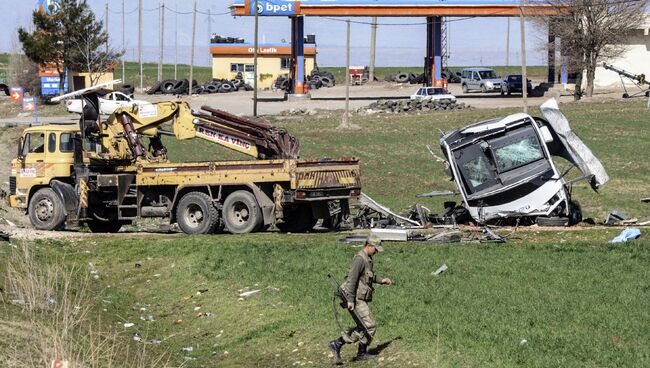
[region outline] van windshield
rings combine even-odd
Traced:
[[[481,77],[481,79],[495,79],[497,78],[496,73],[492,70],[486,70],[484,71],[479,71],[479,73]]]

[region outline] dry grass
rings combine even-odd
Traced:
[[[67,361],[70,368],[77,367],[165,367],[170,365],[168,355],[158,352],[154,355],[149,352],[145,343],[134,343],[132,337],[115,332],[101,319],[101,315],[93,310],[94,304],[90,297],[89,280],[79,268],[74,267],[67,269],[63,267],[61,262],[45,262],[39,258],[31,246],[14,244],[6,263],[4,304],[6,309],[19,309],[17,314],[6,314],[13,317],[0,318],[0,335],[6,346],[0,350],[0,356],[7,354],[0,361],[7,362],[7,367],[49,367],[53,360]]]

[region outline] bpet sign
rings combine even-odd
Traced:
[[[56,15],[62,10],[62,3],[61,5],[62,0],[39,0],[37,5],[37,9],[42,13],[49,17]]]
[[[296,14],[296,10],[300,5],[300,1],[286,0],[257,0],[257,12],[259,15],[263,15],[267,16],[272,15],[292,15]],[[250,14],[255,16],[255,0],[246,0],[249,4]]]

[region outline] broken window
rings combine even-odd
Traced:
[[[520,141],[495,149],[495,155],[498,172],[505,172],[520,167],[538,160],[544,157],[541,147],[538,140],[535,136],[529,136]]]
[[[463,165],[469,181],[472,187],[475,189],[483,184],[491,178],[490,171],[490,167],[485,157],[483,156],[479,156]]]

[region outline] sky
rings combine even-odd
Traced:
[[[450,55],[449,66],[493,66],[506,64],[506,51],[508,18],[502,17],[484,18],[447,18]],[[159,53],[159,5],[163,3],[166,8],[164,20],[164,63],[190,63],[192,24],[192,0],[142,0],[143,14],[142,36],[143,40],[143,59],[148,62],[157,62]],[[426,35],[426,19],[422,17],[407,18],[378,18],[376,66],[419,66],[423,64]],[[195,65],[210,65],[211,60],[208,46],[211,33],[232,37],[240,37],[252,43],[254,35],[254,17],[234,17],[229,14],[230,0],[197,0],[197,25],[195,43]],[[137,0],[87,0],[97,18],[104,20],[108,3],[108,26],[111,46],[116,49],[126,49],[126,60],[137,61],[138,23]],[[307,17],[305,21],[305,34],[315,33],[317,42],[318,54],[317,61],[320,66],[345,66],[346,25],[343,18],[329,18]],[[17,27],[30,27],[32,11],[36,8],[37,0],[0,0],[0,12],[3,16],[3,30],[0,34],[0,52],[9,52],[20,48],[17,38]],[[368,65],[371,27],[367,24],[371,18],[353,17],[351,27],[351,65]],[[260,42],[278,43],[290,40],[290,20],[286,17],[260,17]],[[526,31],[527,65],[544,65],[545,53],[542,46],[546,37],[546,32],[527,22]],[[519,18],[510,18],[510,42],[509,63],[516,66],[520,64],[520,51]],[[123,45],[122,16],[122,5],[123,1],[125,10],[125,41]]]

